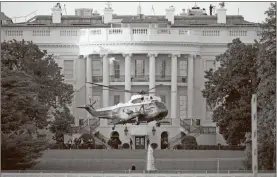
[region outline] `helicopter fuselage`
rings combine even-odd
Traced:
[[[96,109],[94,113],[94,116],[102,118],[111,119],[117,122],[120,121],[120,122],[131,123],[135,122],[134,118],[138,118],[138,121],[143,122],[148,122],[155,121],[163,119],[167,116],[168,112],[167,108],[166,107],[162,102],[153,101],[151,102],[145,102],[134,104],[127,103],[123,104],[120,104],[112,107],[108,107],[104,109]]]

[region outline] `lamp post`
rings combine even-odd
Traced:
[[[152,131],[153,137],[155,135],[156,131],[155,127],[153,125]]]
[[[128,135],[128,131],[127,127],[125,127],[124,132],[126,136]]]

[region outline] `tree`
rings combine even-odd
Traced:
[[[36,99],[37,94],[36,92],[38,85],[33,80],[31,76],[22,71],[14,71],[2,66],[1,73],[2,78],[1,81],[1,102],[5,104],[1,104],[1,170],[22,170],[32,166],[36,163],[36,159],[41,156],[41,151],[45,149],[47,144],[46,142],[37,140],[36,136],[35,136],[37,128],[44,128],[47,124],[47,107],[38,103]]]
[[[239,40],[241,39],[235,39],[227,45],[227,50],[223,54],[216,56],[216,61],[221,63],[220,67],[215,71],[212,69],[206,72],[205,78],[208,80],[205,83],[205,88],[202,92],[205,99],[207,99],[207,103],[213,110],[213,120],[217,125],[221,133],[229,145],[237,145],[245,141],[245,137],[246,133],[251,131],[251,97],[253,92],[254,94],[259,81],[257,79],[256,64],[255,64],[258,48],[258,43],[256,42],[252,45],[246,45]]]
[[[1,45],[1,49],[10,56],[5,58],[2,62],[7,67],[12,70],[24,71],[34,77],[34,81],[40,85],[38,98],[40,102],[49,106],[56,107],[56,97],[58,97],[59,103],[61,105],[67,105],[71,104],[73,95],[73,89],[72,85],[64,83],[63,75],[61,73],[61,69],[55,61],[52,55],[48,55],[46,50],[41,51],[37,45],[31,42],[22,40],[23,41],[19,41],[13,40],[14,41],[3,42]]]
[[[55,126],[64,126],[68,129],[69,119],[71,124],[72,117],[67,107],[71,102],[73,95],[73,89],[72,85],[66,84],[61,73],[61,69],[54,60],[53,55],[48,55],[46,51],[41,51],[38,46],[30,42],[12,40],[1,44],[2,81],[1,79],[2,86],[1,101],[5,103],[1,105],[1,118],[2,128],[1,132],[2,138],[2,153],[9,154],[1,157],[3,169],[23,169],[32,166],[40,155],[41,151],[45,148],[46,141],[40,144],[36,137],[38,129],[44,129],[49,125],[48,118],[49,108],[57,109],[60,107],[64,108],[63,111],[59,112]],[[14,152],[18,158],[15,158],[11,152]],[[32,145],[32,148],[28,147]]]
[[[71,125],[74,121],[74,118],[70,112],[70,110],[65,106],[63,106],[60,110],[56,110],[54,114],[55,116],[55,120],[50,123],[50,129],[52,133],[54,133],[53,139],[56,140],[57,143],[63,143],[64,141],[64,134],[71,133],[72,130]]]
[[[258,77],[261,81],[258,86],[257,99],[258,97],[258,150],[259,168],[265,170],[272,170],[276,167],[275,161],[276,151],[275,153],[276,122],[275,120],[276,116],[276,3],[271,3],[271,5],[265,13],[267,16],[264,23],[261,24],[261,28],[262,30],[261,34],[260,45],[257,63],[258,63]]]

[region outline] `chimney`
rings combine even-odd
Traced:
[[[52,9],[52,23],[61,23],[62,10],[60,4],[61,3],[57,3]]]
[[[207,15],[206,10],[207,9],[203,8],[203,15]]]
[[[174,24],[174,16],[175,8],[172,6],[171,6],[167,9],[166,10],[166,19],[172,23],[170,24]]]
[[[225,6],[222,7],[218,9],[217,10],[217,23],[227,24],[226,23],[226,11],[228,10],[223,7]]]
[[[106,8],[105,6],[104,13],[104,23],[106,24],[111,22],[112,21],[113,11],[109,3],[108,3]]]

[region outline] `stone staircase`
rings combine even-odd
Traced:
[[[111,146],[107,144],[109,139],[100,133],[97,129],[98,128],[100,124],[100,120],[95,118],[93,119],[88,119],[84,120],[83,125],[78,126],[75,131],[77,131],[79,133],[83,134],[87,133],[93,135],[96,144],[106,145],[105,146],[109,149],[111,149]]]
[[[180,144],[185,137],[187,135],[191,136],[196,137],[200,135],[204,128],[199,125],[197,125],[196,121],[192,119],[180,119],[180,124],[184,131],[180,133],[174,137],[170,139],[169,144],[170,149],[173,149],[175,145]],[[186,135],[184,135],[185,133]]]

